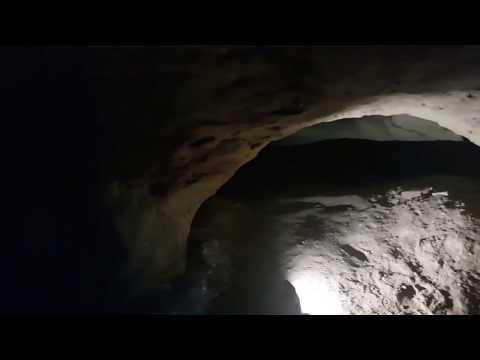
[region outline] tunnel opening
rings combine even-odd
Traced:
[[[187,272],[177,283],[177,295],[167,310],[172,313],[227,314],[461,314],[478,313],[480,267],[477,259],[480,254],[480,174],[479,168],[480,150],[475,144],[427,120],[398,115],[402,117],[367,117],[317,125],[269,145],[253,160],[240,169],[217,193],[203,204],[194,219],[189,237]]]
[[[318,303],[344,304],[353,313],[412,311],[419,300],[432,313],[453,312],[476,313],[478,295],[477,247],[478,233],[473,225],[476,190],[470,181],[479,159],[458,149],[469,142],[448,143],[438,131],[435,139],[384,141],[375,137],[347,138],[353,128],[330,130],[366,115],[409,114],[432,120],[480,145],[478,47],[313,46],[301,47],[276,46],[273,53],[252,47],[175,46],[146,49],[142,47],[66,49],[4,49],[9,65],[6,86],[15,97],[7,111],[15,126],[12,146],[9,197],[12,214],[20,220],[14,225],[13,252],[5,250],[3,312],[226,313],[316,313]],[[311,143],[286,143],[316,126],[327,126],[335,137],[320,139],[315,132]],[[406,127],[406,118],[382,127],[383,134],[403,132],[415,137],[421,129]],[[438,176],[419,190],[421,175]],[[401,180],[418,167],[409,188]],[[382,268],[374,259],[384,253],[389,263]],[[317,264],[321,265],[325,281],[317,285]],[[364,129],[384,121],[378,116],[359,128]],[[441,274],[445,279],[459,279],[460,285],[436,281]],[[329,301],[314,298],[321,292],[333,292]],[[291,310],[285,302],[274,304],[275,298],[291,298]],[[423,174],[420,164],[428,164],[432,172]],[[365,308],[362,297],[377,305]],[[428,156],[421,146],[435,146]],[[260,294],[265,294],[261,307],[255,303]],[[409,141],[404,148],[394,141]],[[445,159],[453,159],[445,172]],[[453,172],[454,167],[471,173]],[[284,144],[269,143],[284,138]],[[185,273],[187,244],[189,255]]]

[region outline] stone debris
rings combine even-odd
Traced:
[[[246,218],[234,218],[239,232],[237,236],[253,246],[276,249],[270,253],[267,249],[258,259],[253,247],[242,261],[249,263],[254,268],[256,260],[267,269],[274,253],[277,258],[272,268],[281,266],[286,278],[304,270],[327,282],[337,291],[345,314],[479,314],[480,288],[480,220],[462,209],[463,200],[449,198],[448,191],[434,192],[432,188],[408,189],[393,188],[381,194],[371,195],[316,196],[305,198],[276,200],[276,204],[299,201],[303,206],[275,212],[275,206],[269,205],[270,210],[262,215],[262,204],[256,203],[256,221],[264,225],[271,224],[271,229],[261,232],[252,223],[240,225]],[[232,259],[238,257],[238,251],[224,249]],[[223,257],[218,254],[211,255],[211,259]],[[222,271],[222,266],[217,266],[215,271]],[[447,206],[449,202],[460,206]],[[304,294],[299,293],[300,303]]]

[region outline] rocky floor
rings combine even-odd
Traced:
[[[467,214],[463,202],[450,198],[445,186],[439,189],[407,187],[404,191],[401,186],[367,198],[356,195],[341,197],[315,197],[293,200],[304,204],[308,208],[291,212],[280,220],[286,229],[279,240],[286,244],[284,262],[287,275],[299,293],[300,302],[305,295],[306,311],[316,313],[385,314],[458,314],[479,313],[480,247],[479,221]],[[328,307],[322,306],[322,294],[309,294],[305,278],[319,288],[323,285],[330,302],[337,301]],[[442,179],[445,185],[449,179]],[[311,304],[314,299],[319,304]]]
[[[158,310],[158,296],[152,298],[154,312],[183,314],[480,314],[480,169],[476,166],[480,161],[480,148],[468,142],[387,142],[340,140],[297,146],[271,146],[262,151],[256,159],[245,166],[214,196],[204,203],[195,217],[190,233],[187,275],[162,289],[162,309]]]
[[[289,191],[264,198],[244,196],[241,200],[218,196],[211,199],[201,211],[192,229],[192,242],[200,248],[204,262],[203,283],[204,294],[210,295],[203,311],[210,313],[253,313],[268,314],[294,313],[295,295],[285,292],[286,287],[281,283],[286,279],[294,287],[302,313],[313,314],[480,314],[480,183],[477,178],[454,176],[431,176],[401,179],[345,191],[322,193],[321,188],[307,196],[290,196]]]

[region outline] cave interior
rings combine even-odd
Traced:
[[[435,45],[347,46],[202,46],[196,45],[120,46],[2,46],[3,82],[8,98],[3,109],[8,123],[5,199],[13,232],[4,238],[9,250],[2,251],[2,284],[1,313],[199,315],[474,315],[480,312],[480,47]]]

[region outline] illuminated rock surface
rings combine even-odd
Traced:
[[[211,279],[221,276],[240,279],[245,289],[235,288],[221,301],[225,302],[223,313],[243,312],[248,313],[282,313],[281,303],[290,298],[273,295],[278,293],[268,281],[263,281],[263,288],[258,288],[259,278],[266,277],[273,284],[281,275],[295,287],[304,313],[315,314],[480,314],[480,199],[478,182],[470,179],[450,177],[429,177],[390,183],[368,189],[360,189],[349,195],[319,194],[315,196],[247,202],[236,204],[214,199],[206,207],[214,218],[209,239],[204,246],[205,255],[212,266]],[[245,304],[232,306],[231,301],[240,302],[238,292],[244,301],[257,302],[257,307],[245,308]],[[259,299],[270,292],[270,309],[258,304]],[[471,209],[464,202],[477,202],[477,208]],[[218,259],[230,256],[230,266]],[[217,254],[208,253],[208,249],[217,246]]]
[[[278,142],[277,145],[284,145],[307,144],[322,140],[337,139],[360,139],[380,141],[434,141],[438,140],[447,141],[462,141],[462,137],[455,134],[449,130],[439,126],[434,122],[405,115],[397,115],[388,117],[378,116],[374,116],[355,119],[345,119],[331,123],[325,124],[321,124],[303,129],[285,139]]]
[[[289,158],[277,154],[286,154],[286,149],[277,149],[267,153],[243,171],[218,194],[205,203],[194,222],[190,239],[192,246],[191,269],[201,274],[205,292],[192,293],[188,301],[195,303],[208,297],[199,313],[208,312],[226,314],[239,313],[288,314],[295,313],[295,302],[299,301],[302,313],[314,314],[480,314],[480,184],[478,175],[451,174],[447,175],[425,175],[437,166],[431,161],[425,165],[410,166],[413,174],[401,176],[395,173],[402,172],[400,163],[385,165],[373,164],[370,169],[358,159],[359,167],[372,174],[357,172],[365,180],[355,183],[355,168],[344,170],[339,166],[312,171],[312,157],[305,159],[283,178],[278,177]],[[425,154],[427,145],[419,143],[410,154],[403,152],[403,161],[412,162],[423,147]],[[443,157],[443,172],[456,173],[455,158]],[[383,148],[384,161],[399,147],[404,149],[409,144],[391,144],[391,148]],[[286,286],[281,283],[286,279],[296,290],[296,294],[284,293]],[[314,145],[317,150],[335,149],[333,144]],[[373,148],[359,153],[380,152],[378,142]],[[432,159],[444,144],[430,150]],[[274,157],[277,164],[261,172]],[[446,148],[453,154],[457,144]],[[181,312],[191,312],[186,304]],[[302,158],[299,151],[290,156]],[[342,148],[349,148],[348,143],[341,143]],[[303,151],[313,152],[313,147]]]

